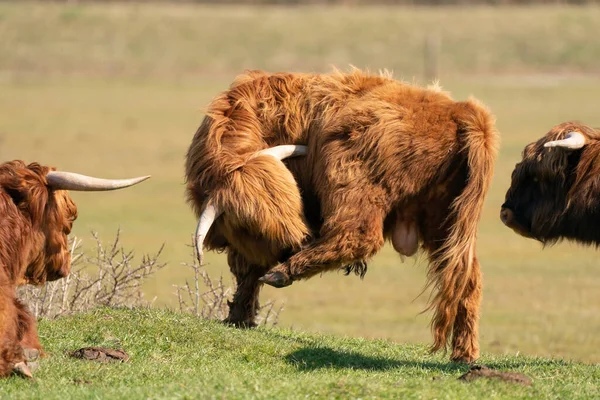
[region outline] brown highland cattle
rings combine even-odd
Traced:
[[[28,283],[37,285],[67,276],[70,270],[70,254],[67,244],[72,225],[77,216],[77,208],[66,190],[78,190],[87,191],[120,189],[137,183],[149,178],[145,177],[123,180],[106,180],[65,172],[57,172],[53,169],[34,163],[27,165],[20,160],[0,164],[0,365],[0,376],[6,376],[16,371],[31,377],[25,353],[40,354],[42,347],[38,338],[35,321],[26,308],[14,295],[17,285]]]
[[[600,245],[600,212],[598,208],[600,201],[600,130],[592,128],[578,122],[565,122],[554,127],[543,137],[525,147],[521,162],[517,164],[513,172],[511,185],[506,194],[505,202],[502,206],[500,216],[503,223],[522,236],[535,239],[545,244],[553,244],[563,239],[573,240],[583,244]]]
[[[413,255],[420,245],[429,257],[428,282],[436,290],[429,307],[435,309],[432,324],[434,339],[432,350],[445,349],[452,335],[452,360],[471,362],[479,357],[478,325],[481,290],[481,276],[475,248],[478,221],[495,163],[497,135],[492,115],[475,100],[456,102],[436,87],[423,89],[382,76],[373,76],[354,69],[351,73],[309,74],[250,72],[238,77],[230,88],[212,101],[187,153],[186,174],[189,200],[199,218],[197,233],[198,256],[202,260],[202,247],[227,251],[229,265],[238,285],[226,321],[239,326],[253,326],[261,282],[281,287],[326,271],[343,268],[364,274],[367,259],[374,255],[388,238],[401,255]],[[287,160],[285,166],[281,160],[290,155],[307,155]]]

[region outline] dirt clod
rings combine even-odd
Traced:
[[[122,350],[112,349],[101,347],[85,347],[69,353],[70,356],[76,358],[101,362],[120,361],[124,361],[124,362],[129,360],[129,356],[126,352]]]
[[[457,379],[464,381],[471,382],[480,378],[496,379],[511,383],[520,384],[526,386],[531,386],[532,382],[532,379],[520,373],[498,371],[487,367],[483,365],[478,365],[471,367],[470,371],[469,371]]]

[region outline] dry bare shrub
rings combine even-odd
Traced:
[[[132,307],[150,306],[156,298],[146,302],[141,289],[145,280],[167,265],[158,261],[163,249],[162,246],[154,256],[144,255],[139,263],[134,262],[134,252],[126,250],[120,245],[120,229],[111,243],[105,248],[95,231],[91,233],[96,245],[92,256],[87,256],[81,247],[82,240],[75,238],[70,239],[71,265],[71,273],[65,278],[47,283],[38,287],[29,285],[21,286],[17,292],[18,297],[25,303],[36,318],[53,319],[60,316],[87,311],[99,306],[116,307]],[[228,300],[233,293],[232,288],[225,285],[222,276],[217,280],[213,280],[204,268],[195,261],[191,263],[181,263],[194,271],[192,284],[186,280],[183,286],[175,285],[179,311],[208,319],[224,319],[228,312]],[[279,315],[284,305],[277,307],[274,301],[269,301],[260,308],[256,324],[269,325],[277,325]]]
[[[200,265],[196,259],[195,254],[195,244],[192,244],[192,255],[193,263],[182,263],[183,266],[190,268],[193,272],[193,279],[191,283],[186,279],[184,286],[174,285],[176,289],[175,295],[177,296],[179,305],[179,311],[183,313],[190,313],[198,317],[209,319],[216,319],[221,320],[225,319],[228,313],[228,300],[233,294],[233,288],[224,285],[222,276],[217,280],[213,280],[205,269],[204,265]],[[276,302],[272,300],[268,300],[264,305],[260,306],[256,322],[259,325],[268,325],[275,326],[278,322],[279,315],[283,309],[283,304],[276,308]]]
[[[73,238],[70,242],[72,262],[71,273],[65,278],[47,283],[38,287],[27,285],[18,288],[17,296],[25,303],[36,318],[44,318],[51,319],[64,315],[86,311],[98,306],[119,307],[132,307],[147,306],[152,303],[145,300],[141,288],[144,281],[153,274],[163,268],[166,264],[157,262],[162,252],[163,246],[154,256],[144,255],[139,263],[134,263],[134,252],[124,250],[120,243],[120,229],[114,240],[108,247],[104,247],[96,232],[91,232],[95,242],[95,256],[88,257],[81,249],[81,239]]]

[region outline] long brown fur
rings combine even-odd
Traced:
[[[67,236],[77,215],[77,208],[66,191],[48,189],[45,176],[52,168],[42,166],[36,163],[27,165],[21,161],[12,161],[0,165],[0,355],[0,376],[6,376],[12,372],[14,364],[24,360],[23,348],[42,350],[37,334],[35,321],[24,305],[15,298],[15,291],[17,286],[24,283],[39,284],[66,276],[70,270],[70,254],[67,247]]]
[[[237,78],[229,89],[218,96],[209,106],[207,115],[195,135],[187,155],[186,166],[189,200],[198,214],[207,198],[215,201],[224,212],[215,222],[205,241],[206,247],[236,253],[230,268],[238,280],[239,287],[230,310],[229,322],[244,326],[253,325],[258,293],[255,284],[243,283],[248,270],[255,268],[287,278],[286,284],[347,265],[361,265],[378,251],[399,226],[416,227],[415,235],[430,258],[429,281],[437,291],[430,305],[435,310],[432,326],[435,340],[433,350],[445,348],[452,332],[452,360],[473,361],[479,354],[477,331],[481,290],[481,275],[475,253],[476,232],[483,202],[493,173],[497,136],[492,115],[474,100],[456,102],[436,88],[422,89],[382,76],[375,76],[355,70],[348,74],[336,72],[324,75],[249,72]],[[308,145],[308,155],[281,163],[267,157],[252,157],[258,150],[285,144]],[[233,310],[249,310],[243,315],[232,316]],[[236,303],[236,297],[252,304]]]

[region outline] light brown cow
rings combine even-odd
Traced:
[[[434,336],[433,351],[445,348],[452,334],[452,359],[469,362],[479,357],[478,325],[481,290],[480,268],[475,249],[477,226],[495,162],[497,136],[492,115],[474,99],[458,103],[437,88],[419,88],[382,76],[373,76],[357,70],[350,73],[308,74],[249,72],[237,78],[230,88],[216,97],[209,106],[207,115],[195,135],[187,155],[186,172],[189,199],[198,216],[198,254],[202,256],[202,247],[227,251],[229,267],[239,283],[226,320],[239,326],[253,326],[261,282],[281,287],[326,271],[345,267],[364,273],[365,261],[376,253],[388,238],[401,255],[413,255],[420,245],[430,257],[429,282],[436,290],[430,306],[435,309],[432,325]],[[286,165],[280,160],[293,155],[306,155],[286,160]]]

